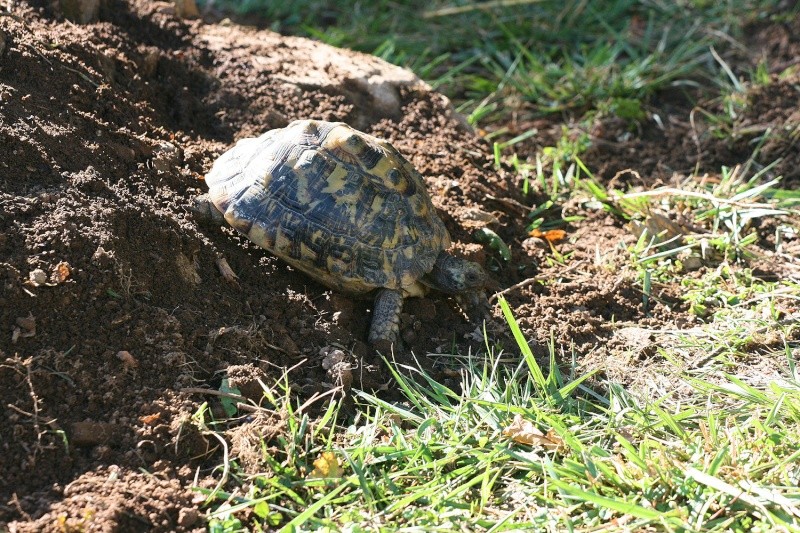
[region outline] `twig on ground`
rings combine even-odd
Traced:
[[[543,278],[540,277],[531,277],[494,294],[489,299],[490,303],[496,300],[500,297],[508,293],[535,283],[538,280]],[[576,269],[587,262],[583,260],[581,260],[574,263],[562,271],[558,273],[559,277]]]

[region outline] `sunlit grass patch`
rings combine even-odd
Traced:
[[[392,403],[366,392],[358,392],[359,413],[347,422],[336,417],[337,403],[331,403],[324,418],[314,422],[290,408],[288,396],[272,397],[281,404],[287,431],[263,444],[263,470],[249,475],[238,472],[234,458],[230,463],[231,474],[222,490],[205,491],[211,501],[211,531],[233,531],[247,524],[250,528],[379,530],[501,530],[586,531],[598,528],[710,531],[770,531],[800,527],[800,451],[800,384],[790,372],[756,385],[728,374],[712,382],[697,374],[683,373],[683,394],[652,399],[637,395],[610,381],[589,387],[584,376],[559,370],[552,344],[549,371],[538,366],[507,307],[502,306],[518,345],[505,357],[468,358],[457,387],[445,386],[417,367],[386,362],[406,400]],[[794,358],[792,345],[786,343],[787,357]],[[508,355],[516,355],[519,364],[508,364]]]
[[[733,168],[723,167],[718,175],[675,177],[679,184],[643,190],[639,188],[626,190],[606,185],[595,178],[579,156],[572,155],[569,162],[554,162],[548,175],[537,160],[536,166],[515,161],[515,169],[524,179],[523,186],[549,198],[531,209],[529,230],[562,226],[567,223],[579,224],[585,212],[603,210],[613,215],[628,227],[636,242],[628,246],[630,263],[616,267],[633,268],[642,281],[679,282],[689,273],[704,267],[715,268],[723,263],[745,268],[754,261],[771,261],[773,266],[785,265],[784,272],[795,274],[800,266],[794,254],[798,251],[795,238],[800,228],[800,211],[797,206],[800,196],[796,191],[780,188],[781,177],[766,178],[773,164],[754,172],[747,170],[753,160]],[[769,228],[773,235],[764,235],[763,227]],[[622,173],[639,176],[633,169]]]
[[[523,162],[516,155],[510,159],[511,168],[519,176],[523,193],[533,193],[541,200],[529,210],[527,231],[533,236],[545,236],[545,231],[573,224],[577,227],[590,211],[606,211],[625,225],[636,240],[627,246],[629,261],[613,267],[635,272],[647,297],[652,282],[679,283],[688,274],[704,267],[715,268],[723,263],[745,268],[753,262],[768,261],[774,266],[785,265],[784,272],[796,272],[800,264],[795,258],[799,249],[796,239],[800,226],[800,194],[793,190],[781,188],[781,177],[770,174],[775,163],[754,170],[755,153],[742,165],[723,167],[718,174],[674,176],[675,185],[651,188],[619,186],[617,178],[633,175],[637,184],[644,182],[636,171],[631,169],[622,172],[607,184],[595,178],[580,156],[570,149],[553,148],[537,155],[535,163]],[[552,252],[555,259],[570,253],[568,246]],[[570,236],[567,232],[559,236],[559,240]],[[542,163],[546,156],[549,166]]]

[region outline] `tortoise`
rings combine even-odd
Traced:
[[[473,305],[487,302],[483,290],[487,275],[478,264],[450,254],[447,250],[451,243],[449,234],[433,206],[420,173],[388,142],[358,131],[344,123],[298,119],[284,128],[271,130],[256,138],[241,139],[215,162],[205,179],[209,192],[196,198],[192,211],[200,217],[221,224],[227,223],[258,245],[328,287],[349,295],[360,295],[375,291],[373,316],[368,341],[375,346],[384,341],[399,344],[399,317],[405,296],[423,296],[429,288],[468,298]]]

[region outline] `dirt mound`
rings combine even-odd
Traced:
[[[351,302],[325,289],[232,233],[199,228],[186,213],[187,200],[204,188],[200,179],[213,160],[238,139],[303,118],[342,120],[393,140],[436,183],[444,183],[437,205],[463,206],[469,181],[482,181],[489,163],[464,153],[486,153],[444,99],[408,72],[370,57],[270,33],[177,20],[162,3],[120,4],[101,13],[101,21],[84,27],[61,21],[46,9],[20,7],[1,20],[0,151],[5,154],[0,167],[0,248],[2,255],[0,383],[5,408],[0,433],[8,435],[0,461],[0,521],[39,519],[33,530],[67,517],[71,525],[113,521],[127,529],[123,516],[164,531],[186,523],[179,517],[193,471],[178,467],[202,465],[208,444],[191,432],[187,421],[203,397],[181,390],[202,385],[218,386],[223,372],[231,365],[254,364],[270,375],[308,358],[290,377],[300,395],[327,389],[320,348],[334,343],[347,347],[353,366],[363,367],[357,386],[371,387],[387,380],[381,363],[363,342],[369,321],[369,302]],[[404,317],[409,348],[419,352],[441,349],[474,329],[446,299],[409,302]],[[154,469],[157,459],[174,464],[152,502],[137,502],[123,495],[157,490],[137,469]],[[239,276],[239,286],[224,283],[214,262],[222,254]],[[454,216],[446,221],[456,239],[471,239]],[[81,498],[97,484],[94,507]],[[114,488],[105,490],[113,465]],[[419,320],[436,316],[435,326]]]
[[[369,57],[271,33],[176,19],[168,3],[142,1],[108,3],[96,23],[75,26],[46,7],[15,3],[0,19],[0,388],[1,401],[0,522],[21,531],[70,529],[174,531],[203,527],[190,490],[197,468],[204,475],[219,459],[189,419],[204,399],[195,389],[218,386],[227,368],[245,365],[273,377],[289,366],[293,389],[305,396],[331,388],[320,350],[333,344],[345,347],[359,387],[377,387],[388,379],[382,362],[364,345],[371,303],[348,300],[320,286],[232,232],[198,227],[186,211],[187,200],[204,189],[201,179],[213,160],[238,139],[303,118],[344,121],[393,142],[425,175],[435,203],[461,252],[488,265],[495,289],[507,287],[538,274],[548,279],[547,247],[524,238],[525,208],[539,199],[521,194],[521,184],[509,173],[494,170],[489,148],[453,112],[449,101],[406,72]],[[586,354],[611,333],[608,321],[670,321],[674,313],[668,293],[646,314],[633,279],[621,279],[595,260],[598,245],[609,254],[625,253],[617,245],[634,239],[619,222],[596,212],[572,232],[576,270],[558,274],[558,284],[527,285],[507,294],[527,334],[544,346],[554,328],[559,342],[576,342],[578,354]],[[482,338],[452,301],[436,295],[407,303],[402,319],[407,348],[417,354],[481,347]],[[510,264],[473,241],[475,227],[490,224],[515,251]],[[223,255],[239,277],[238,285],[223,282],[215,263]],[[608,178],[618,165],[613,150],[593,155]],[[684,159],[684,146],[679,142],[653,160]],[[489,328],[502,336],[503,325],[496,319]]]

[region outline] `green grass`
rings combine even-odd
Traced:
[[[499,531],[507,530],[586,531],[618,524],[612,530],[723,531],[769,531],[800,528],[800,384],[795,373],[755,384],[726,372],[725,358],[739,357],[739,346],[724,347],[700,375],[688,370],[680,377],[682,392],[657,397],[631,392],[613,382],[597,380],[572,368],[561,371],[555,361],[562,358],[551,343],[550,371],[546,372],[535,361],[507,305],[500,301],[517,342],[518,364],[508,364],[507,353],[463,360],[460,386],[448,389],[417,367],[386,362],[406,400],[392,403],[371,394],[357,393],[361,412],[346,426],[338,425],[335,402],[315,424],[293,410],[289,394],[269,398],[284,417],[289,431],[264,447],[262,473],[246,476],[230,465],[237,492],[207,491],[212,508],[211,531],[236,531],[242,524],[238,517],[248,510],[252,527],[282,527],[286,531],[316,529],[340,530]],[[684,352],[683,367],[694,354],[688,346],[705,338],[705,331],[674,338],[673,358]],[[309,475],[326,450],[332,477],[321,478]],[[787,342],[769,356],[793,361],[792,348]],[[785,327],[769,321],[764,328],[788,337],[793,334]],[[540,433],[508,430],[518,418]]]

